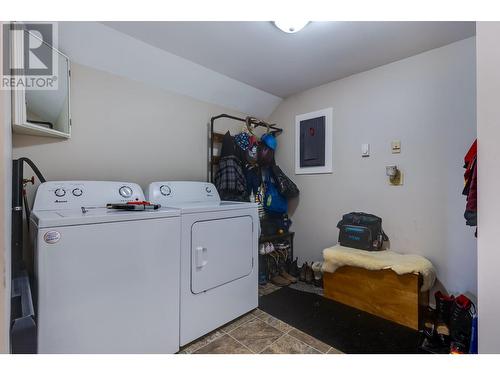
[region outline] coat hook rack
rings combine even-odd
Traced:
[[[241,118],[227,114],[221,114],[211,118],[210,127],[209,162],[209,166],[207,180],[213,183],[214,168],[214,164],[216,164],[214,161],[214,125],[217,120],[222,119],[230,119],[252,125],[257,128],[258,127],[262,127],[269,128],[270,132],[275,136],[280,135],[283,131],[283,129],[276,126],[276,124],[270,124],[264,121],[254,117]]]

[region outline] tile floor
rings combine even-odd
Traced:
[[[249,313],[231,322],[182,348],[179,354],[255,354],[259,353],[266,354],[341,354],[341,352],[326,344],[259,309],[255,309]],[[259,287],[259,296],[271,293],[280,288],[268,283],[265,287]]]

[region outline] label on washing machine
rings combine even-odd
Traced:
[[[44,234],[44,238],[43,236],[45,242],[51,244],[57,243],[60,239],[61,238],[61,234],[57,231],[49,231]]]

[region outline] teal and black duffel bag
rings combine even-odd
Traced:
[[[342,220],[336,225],[339,230],[339,241],[340,245],[364,250],[375,251],[381,249],[384,241],[388,241],[388,237],[384,232],[382,228],[382,219],[379,217],[374,215],[361,212],[353,212],[343,215]]]

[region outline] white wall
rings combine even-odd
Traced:
[[[93,180],[127,180],[139,183],[145,188],[153,180],[181,179],[186,180],[206,180],[207,150],[207,124],[212,116],[222,113],[240,114],[218,106],[168,92],[142,83],[76,64],[72,64],[71,100],[72,120],[72,139],[64,140],[15,134],[13,138],[14,157],[26,156],[33,160],[48,180],[88,179]],[[230,124],[220,124],[221,129]]]
[[[0,197],[0,353],[4,353],[9,351],[9,332],[10,310],[10,280],[11,276],[10,269],[11,213],[11,163],[12,158],[11,153],[12,144],[11,137],[10,108],[10,91],[0,90]],[[0,21],[0,72],[2,72],[3,57],[2,59],[3,48],[2,42],[3,23]]]
[[[500,178],[498,162],[500,155],[498,144],[500,137],[500,51],[498,47],[500,43],[500,22],[477,22],[477,61],[478,155],[478,222],[479,226],[478,237],[478,270],[479,334],[479,353],[500,353],[500,325],[498,321],[500,314],[500,302],[498,298],[498,286],[500,282],[498,267],[500,263],[500,250],[498,244],[498,214],[500,210]]]
[[[162,90],[146,84],[73,63],[71,87],[72,138],[68,140],[13,134],[13,158],[28,157],[36,164],[47,180],[109,180],[138,182],[145,190],[150,182],[162,180],[193,180],[206,181],[207,176],[208,134],[207,124],[212,116],[223,113],[244,116],[228,109]],[[25,232],[24,258],[30,271],[33,260],[28,237]],[[241,124],[233,121],[217,122],[217,130],[241,128]],[[38,181],[35,186],[28,186],[28,199],[32,205]],[[34,175],[27,165],[24,170],[25,178]]]
[[[477,285],[476,260],[476,242],[473,228],[466,227],[463,215],[465,208],[465,197],[460,194],[463,188],[463,157],[476,136],[475,39],[471,38],[309,90],[286,99],[271,116],[271,120],[286,129],[279,139],[277,161],[299,186],[301,193],[293,218],[292,228],[296,233],[296,253],[302,261],[319,260],[323,249],[336,243],[338,234],[336,225],[343,213],[360,210],[382,216],[384,229],[391,239],[391,250],[425,255],[436,266],[439,279],[450,292],[476,292]],[[326,175],[294,175],[294,133],[295,115],[333,106],[334,160],[334,173]],[[388,186],[385,167],[390,164],[398,164],[404,173],[404,185],[398,187]],[[390,142],[394,139],[401,139],[402,151],[400,155],[391,155]],[[361,143],[370,143],[371,157],[361,158]]]

